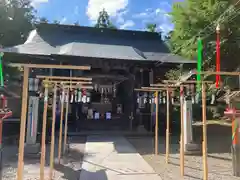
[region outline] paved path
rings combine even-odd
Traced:
[[[85,153],[79,180],[140,180],[144,180],[148,179],[155,180],[162,180],[154,171],[142,157],[137,153],[135,149],[125,138],[120,136],[118,137],[109,137],[101,135],[102,136],[88,136],[85,148]]]

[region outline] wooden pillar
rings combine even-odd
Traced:
[[[61,102],[61,113],[60,124],[59,137],[58,152],[58,161],[59,165],[61,161],[62,149],[62,134],[63,126],[62,128],[63,124],[64,108],[64,98],[65,92],[63,88],[63,90]]]
[[[170,123],[170,111],[169,113],[170,109],[169,107],[170,105],[170,98],[169,89],[167,89],[167,120],[166,135],[166,162],[168,165],[169,161],[169,143],[170,143],[169,139],[170,133],[169,135]]]
[[[204,172],[203,178],[204,180],[208,180],[208,170],[207,153],[207,130],[206,113],[206,96],[205,83],[202,82],[202,121],[203,137],[202,147],[203,163],[203,171],[204,169],[203,174]]]
[[[64,147],[63,151],[64,155],[66,154],[67,140],[68,125],[68,116],[69,102],[69,89],[70,91],[69,87],[67,90],[66,103],[66,108],[65,117],[65,121],[64,136],[64,146],[63,149]]]
[[[47,118],[48,102],[48,84],[45,84],[44,102],[44,108],[43,115],[42,134],[41,147],[41,151],[40,168],[40,180],[44,180],[45,179],[44,176],[45,162],[46,146],[46,132]]]
[[[54,162],[54,157],[55,141],[55,129],[56,113],[56,103],[57,91],[57,87],[55,84],[54,89],[53,101],[52,110],[52,125],[51,140],[50,158],[50,167],[49,176],[49,180],[52,180],[53,178]]]
[[[155,125],[155,155],[158,155],[158,110],[159,106],[158,108],[159,104],[158,99],[158,93],[160,92],[156,91],[155,93],[155,97],[156,109],[155,116],[156,120]]]
[[[22,100],[21,115],[20,130],[19,147],[18,164],[17,176],[17,180],[22,180],[23,178],[24,160],[24,151],[25,133],[26,125],[27,111],[28,93],[28,83],[29,69],[28,67],[24,67],[23,81],[22,94]]]
[[[180,170],[181,176],[184,176],[184,130],[183,109],[184,93],[184,91],[183,86],[180,86],[180,104],[181,120],[181,128],[180,143]]]

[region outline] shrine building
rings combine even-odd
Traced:
[[[50,24],[43,23],[36,25],[34,30],[31,31],[25,43],[16,46],[3,49],[4,53],[4,61],[10,63],[52,64],[71,65],[84,65],[91,66],[91,70],[87,71],[75,70],[35,69],[30,72],[30,78],[34,78],[38,75],[70,76],[75,77],[92,77],[93,89],[88,91],[85,100],[70,101],[69,122],[74,130],[76,118],[78,116],[77,128],[79,131],[84,130],[127,130],[136,128],[141,123],[136,115],[137,111],[148,114],[150,113],[150,106],[146,105],[140,108],[137,103],[137,93],[133,88],[139,88],[143,86],[148,86],[152,83],[156,83],[160,80],[165,79],[165,73],[171,69],[176,67],[180,64],[189,69],[195,67],[196,62],[184,59],[176,55],[170,53],[169,49],[162,39],[160,33],[155,33],[140,31],[120,30],[78,26]],[[15,88],[11,88],[16,99],[11,103],[9,100],[9,105],[13,110],[13,118],[20,118],[20,106],[16,107],[16,104],[21,104],[21,83],[15,83]],[[152,129],[147,125],[151,116],[146,116],[143,121],[147,130]],[[90,107],[94,115],[90,118],[85,114]],[[77,112],[84,111],[84,107],[86,112],[76,115]],[[29,96],[35,95],[30,91]],[[78,105],[81,104],[81,110]],[[9,90],[10,96],[12,96]]]

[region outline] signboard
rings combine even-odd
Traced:
[[[192,101],[188,100],[189,101],[184,101],[183,108],[183,114],[184,130],[184,143],[187,144],[192,142],[193,141],[192,128]]]
[[[38,119],[38,110],[39,98],[34,96],[30,96],[29,99],[28,107],[28,111],[27,128],[27,132],[26,143],[29,144],[35,144],[36,142],[37,131]]]

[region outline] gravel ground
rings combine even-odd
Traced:
[[[209,180],[240,180],[240,178],[232,177],[232,166],[230,149],[231,141],[231,127],[228,127],[216,125],[208,125],[208,156]],[[180,170],[179,163],[180,163],[178,150],[179,148],[179,137],[175,136],[171,136],[171,147],[170,162],[167,166],[165,163],[165,137],[159,137],[159,155],[157,156],[153,155],[154,149],[154,139],[151,137],[128,137],[128,140],[134,145],[136,149],[143,157],[154,169],[162,178],[164,180],[178,180],[182,179],[180,176]],[[81,137],[75,137],[70,140],[70,152],[61,165],[55,165],[55,173],[54,180],[78,180],[81,167],[81,159],[82,161],[85,145],[85,138]],[[5,144],[3,155],[3,180],[16,180],[17,158],[18,147],[16,146]],[[185,156],[185,175],[184,179],[189,180],[197,180],[202,179],[203,175],[202,166],[202,156]],[[24,176],[24,180],[35,180],[39,179],[39,158],[33,158],[25,157]],[[196,126],[193,130],[195,139],[197,143],[200,143],[202,138],[202,131],[200,126]],[[48,179],[49,163],[49,157],[50,149],[47,145],[46,166],[45,171],[46,179]],[[57,152],[54,156],[57,157]]]
[[[72,138],[70,141],[70,151],[68,155],[64,158],[62,164],[59,165],[58,163],[55,164],[54,179],[55,180],[77,180],[79,179],[79,175],[81,168],[81,162],[83,157],[85,145],[85,138],[81,137],[76,137],[78,138]],[[3,180],[16,180],[17,164],[17,156],[18,148],[15,144],[15,146],[11,145],[7,145],[4,147],[3,156]],[[38,157],[25,157],[24,174],[24,180],[39,180],[40,156]],[[45,175],[45,179],[49,179],[48,176],[49,168],[50,146],[51,145],[47,145],[46,150],[46,162]],[[55,149],[55,160],[56,162],[57,155],[57,151],[58,147],[56,144]]]
[[[239,178],[232,176],[232,165],[230,149],[231,141],[231,127],[221,127],[217,125],[213,125],[208,127],[208,156],[209,180],[240,180]],[[171,146],[170,163],[165,165],[165,137],[159,137],[159,155],[155,156],[153,152],[154,152],[154,138],[150,137],[133,138],[129,137],[128,140],[134,145],[137,150],[143,157],[164,180],[177,180],[182,179],[180,175],[180,162],[178,148],[179,150],[179,137],[171,137]],[[203,179],[203,171],[202,156],[185,156],[185,175],[184,180],[199,180]],[[201,132],[201,126],[194,127],[194,134],[196,142],[200,144],[202,135]]]

